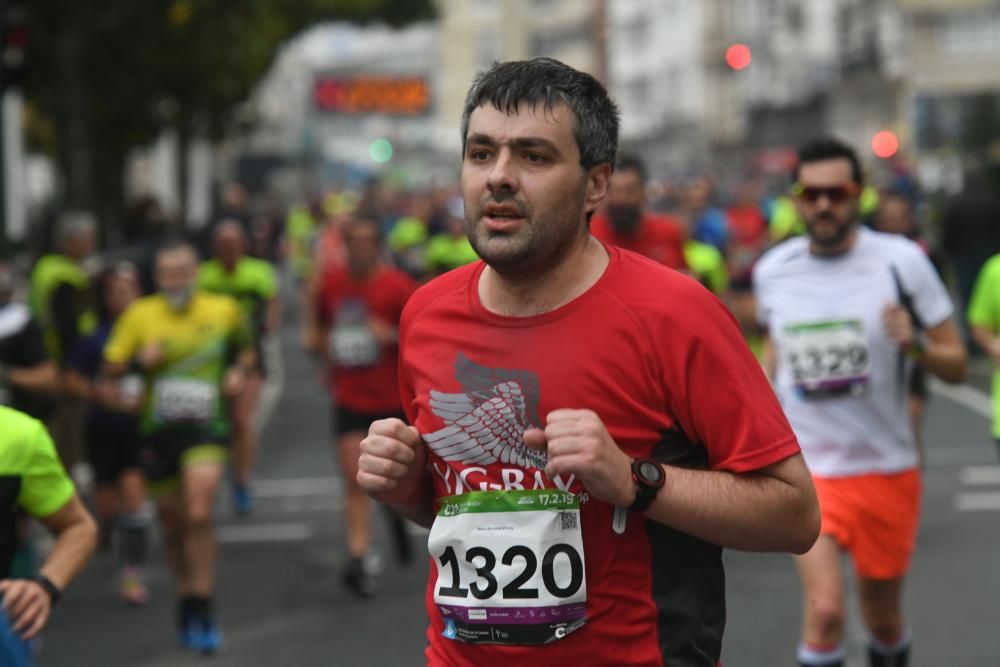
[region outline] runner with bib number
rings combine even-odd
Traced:
[[[793,192],[808,235],[791,239],[770,250],[754,268],[754,284],[760,325],[768,332],[762,359],[802,447],[819,495],[822,514],[821,536],[812,549],[796,561],[803,579],[806,611],[797,662],[804,667],[837,667],[843,664],[844,596],[842,592],[841,551],[847,551],[853,559],[864,618],[869,630],[869,666],[874,667],[906,667],[910,640],[901,605],[903,583],[915,545],[921,493],[918,452],[907,404],[908,380],[916,365],[947,381],[960,381],[964,373],[965,353],[952,318],[952,307],[945,288],[922,249],[910,240],[860,227],[858,217],[862,172],[853,149],[834,140],[821,140],[801,148]],[[916,329],[919,323],[925,327],[926,337]]]
[[[367,561],[371,540],[370,502],[356,482],[359,445],[373,420],[401,414],[397,376],[397,333],[401,311],[417,285],[408,275],[383,263],[380,225],[376,220],[359,216],[345,223],[343,230],[347,261],[346,266],[332,268],[322,278],[315,305],[317,329],[312,335],[314,349],[326,357],[331,395],[334,405],[333,430],[336,440],[336,453],[346,484],[345,519],[349,557],[342,574],[343,584],[356,595],[367,597],[375,592],[375,580]],[[398,559],[407,563],[411,558],[408,533],[400,517],[392,511],[389,516]]]
[[[279,305],[277,295],[277,282],[273,266],[265,260],[248,256],[246,234],[241,223],[235,220],[222,220],[215,228],[213,234],[214,257],[199,266],[198,287],[211,293],[228,295],[237,300],[251,325],[257,352],[257,367],[247,376],[243,391],[231,404],[232,439],[233,505],[238,515],[247,515],[252,509],[251,479],[258,447],[258,435],[255,424],[255,410],[263,387],[266,370],[263,362],[265,336],[277,329],[279,320]]]
[[[179,640],[184,647],[202,653],[214,653],[221,649],[221,635],[213,611],[215,576],[214,499],[222,476],[230,437],[229,402],[242,391],[245,379],[256,367],[256,356],[248,323],[238,303],[230,297],[195,290],[196,256],[190,245],[176,244],[164,247],[157,255],[156,272],[160,292],[133,302],[117,320],[104,351],[105,374],[112,378],[123,376],[131,368],[141,369],[147,389],[142,405],[140,422],[141,462],[158,507],[170,564],[177,580]]]
[[[589,233],[588,221],[605,197],[615,160],[618,119],[614,104],[596,79],[549,58],[496,64],[474,82],[464,110],[462,184],[467,234],[481,261],[449,271],[415,292],[400,322],[400,392],[407,419],[378,419],[361,445],[357,479],[362,489],[430,529],[426,661],[430,667],[507,667],[518,665],[718,667],[725,621],[724,548],[805,552],[818,534],[817,501],[797,444],[765,377],[723,304],[700,284],[676,271],[635,253],[603,243]]]

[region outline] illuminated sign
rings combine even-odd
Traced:
[[[408,115],[417,115],[428,111],[430,106],[430,91],[427,81],[421,77],[371,76],[323,76],[316,79],[313,89],[313,98],[315,106],[319,111],[347,114],[359,114],[374,113]]]

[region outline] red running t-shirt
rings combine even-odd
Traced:
[[[591,234],[603,242],[641,254],[659,263],[674,269],[688,268],[684,256],[684,234],[682,224],[670,216],[648,212],[644,212],[635,233],[626,235],[617,232],[604,214],[595,215],[591,223]]]
[[[426,441],[437,512],[442,496],[482,490],[561,488],[586,496],[579,480],[547,478],[543,461],[526,451],[520,434],[557,408],[594,409],[619,446],[632,457],[652,457],[668,464],[741,473],[772,464],[799,452],[798,444],[761,369],[724,305],[695,281],[636,254],[609,246],[610,264],[597,284],[571,303],[537,317],[509,318],[485,310],[476,290],[484,265],[481,261],[453,271],[421,288],[406,306],[401,326],[400,386],[404,411]],[[426,599],[429,618],[427,660],[431,666],[483,667],[521,665],[717,665],[725,619],[722,549],[633,514],[614,527],[614,507],[590,498],[580,508],[587,596],[585,625],[547,644],[534,646],[465,643],[454,638],[454,618],[444,619],[435,599],[439,569],[443,577],[453,563],[433,554]],[[471,567],[490,566],[469,552]]]
[[[376,415],[398,412],[400,408],[398,397],[398,345],[381,345],[375,338],[369,325],[371,319],[376,318],[392,327],[398,327],[403,307],[418,285],[408,276],[395,268],[380,267],[374,275],[363,281],[355,280],[346,269],[339,268],[327,272],[321,280],[315,303],[318,320],[327,332],[324,343],[329,364],[330,390],[338,404],[353,411]]]

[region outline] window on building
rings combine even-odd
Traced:
[[[532,35],[531,44],[532,54],[536,56],[547,56],[558,53],[563,50],[580,44],[591,45],[594,35],[594,28],[592,17],[588,17],[587,19],[576,23],[540,30]]]
[[[984,12],[962,12],[949,15],[943,20],[939,36],[942,51],[949,56],[957,58],[971,58],[995,56],[1000,54],[1000,9]]]
[[[491,19],[499,16],[501,9],[501,0],[476,0],[475,5],[475,14],[478,19]]]
[[[500,34],[494,27],[480,29],[478,34],[477,43],[477,57],[479,69],[486,69],[496,61],[500,60],[501,52]]]

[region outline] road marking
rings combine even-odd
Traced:
[[[318,477],[291,478],[281,479],[257,479],[252,482],[252,491],[254,496],[262,498],[340,495],[342,488],[342,481],[339,477],[331,476]]]
[[[953,502],[955,509],[959,511],[995,511],[1000,510],[1000,492],[964,492],[956,495]]]
[[[314,531],[308,523],[253,524],[226,525],[218,528],[217,541],[222,544],[281,542],[295,542],[306,541],[314,537]]]
[[[937,447],[929,447],[925,449],[926,463],[928,467],[943,467],[974,466],[990,459],[992,452],[984,443],[976,445],[952,445]]]
[[[262,432],[270,420],[279,402],[283,392],[285,381],[284,361],[281,349],[279,336],[273,335],[265,340],[261,347],[261,351],[267,371],[267,376],[259,396],[253,420],[254,427],[258,433]]]
[[[962,469],[959,476],[962,484],[966,486],[995,485],[1000,485],[1000,465],[982,465],[980,466],[968,466]]]
[[[932,392],[945,397],[956,403],[965,407],[987,419],[992,420],[993,416],[993,404],[992,399],[989,395],[966,384],[956,385],[950,385],[934,378],[930,378],[929,386]]]

